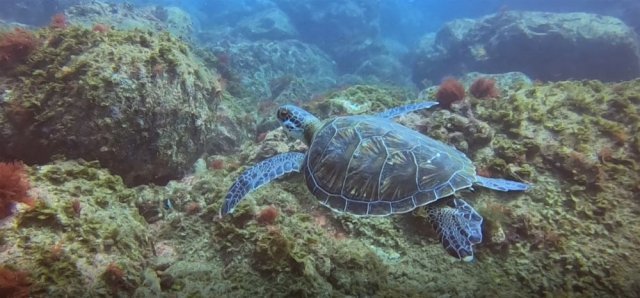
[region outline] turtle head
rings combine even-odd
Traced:
[[[320,121],[314,115],[299,107],[291,105],[282,105],[277,111],[277,117],[283,128],[287,133],[288,135],[301,140],[308,144],[309,144],[314,132],[312,128]]]

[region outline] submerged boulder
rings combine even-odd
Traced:
[[[223,41],[210,46],[217,58],[217,66],[220,73],[228,79],[230,92],[239,97],[259,99],[257,101],[290,102],[294,100],[303,100],[308,99],[315,93],[321,92],[335,85],[337,78],[335,67],[332,60],[317,47],[295,40],[284,40],[282,41],[243,41],[231,42]]]
[[[77,27],[71,27],[64,29],[44,29],[34,33],[43,43],[31,54],[26,62],[2,73],[0,79],[0,159],[18,159],[30,163],[46,163],[57,156],[72,159],[98,160],[101,165],[122,176],[126,184],[164,183],[183,174],[204,151],[211,147],[219,130],[216,113],[222,90],[217,74],[210,71],[194,56],[185,44],[169,35],[138,31],[119,31],[97,32]]]
[[[544,80],[584,79],[598,79],[604,81],[616,81],[634,78],[640,75],[640,46],[635,32],[620,20],[612,17],[583,13],[507,12],[488,16],[475,20],[463,19],[450,22],[435,35],[426,36],[417,52],[416,59],[413,66],[413,82],[421,82],[425,80],[436,82],[446,75],[456,75],[470,71],[493,73],[520,71],[535,79]]]
[[[240,35],[252,40],[267,39],[272,40],[276,40],[293,38],[297,36],[297,32],[295,28],[291,23],[288,16],[280,10],[276,8],[271,8],[251,15],[239,21],[236,29],[232,30],[232,34],[236,35]]]
[[[71,24],[76,24],[86,26],[90,28],[97,24],[101,24],[122,30],[138,29],[156,31],[167,31],[175,36],[185,40],[191,39],[193,34],[193,22],[190,15],[183,10],[177,7],[151,6],[141,7],[137,7],[129,3],[111,3],[95,0],[91,1],[86,1],[70,7],[63,13],[68,17]]]
[[[277,0],[273,2],[287,14],[300,33],[301,40],[318,45],[321,49],[329,54],[337,63],[340,70],[346,72],[353,72],[366,60],[371,56],[384,54],[387,50],[379,37],[379,20],[380,8],[379,1],[335,0],[316,0],[310,1],[288,0]]]

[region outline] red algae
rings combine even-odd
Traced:
[[[59,13],[52,16],[51,21],[49,27],[55,29],[65,29],[68,25],[66,16],[62,13]]]
[[[201,212],[202,210],[202,209],[201,205],[197,202],[190,202],[186,204],[184,208],[184,212],[188,215],[195,215]]]
[[[475,98],[482,99],[496,98],[500,96],[500,93],[496,85],[496,81],[489,78],[482,77],[475,80],[470,87],[469,91]]]
[[[13,270],[4,267],[0,267],[0,297],[29,297],[30,293],[29,288],[31,284],[27,273]]]
[[[12,31],[0,33],[0,67],[9,67],[25,61],[28,56],[38,47],[39,41],[32,32],[23,29],[17,28]]]
[[[261,224],[264,225],[272,225],[276,220],[279,214],[278,210],[275,206],[271,205],[264,208],[257,213],[256,217],[256,221]]]
[[[105,33],[110,31],[110,27],[104,24],[100,23],[97,23],[93,26],[92,31],[94,32],[101,33]]]
[[[449,77],[444,80],[441,84],[435,96],[438,101],[440,106],[444,108],[450,108],[453,103],[463,100],[465,96],[465,90],[463,85],[455,78]]]
[[[28,195],[28,190],[30,189],[30,185],[26,173],[24,164],[20,162],[14,162],[10,163],[0,163],[0,219],[5,218],[12,214],[12,210],[15,203],[23,203],[31,206],[35,206],[35,200]]]
[[[213,170],[220,170],[225,168],[225,164],[223,160],[221,159],[216,159],[212,161],[211,160],[210,167]]]

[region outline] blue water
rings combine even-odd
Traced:
[[[438,30],[445,22],[458,18],[474,18],[504,10],[529,10],[555,12],[588,12],[617,17],[626,21],[635,28],[640,28],[640,1],[630,0],[539,0],[535,1],[525,0],[485,0],[481,1],[463,0],[381,0],[379,5],[381,9],[380,20],[381,32],[386,36],[408,41],[414,41],[426,32]],[[197,17],[197,21],[204,23],[215,23],[217,17],[223,17],[227,14],[246,13],[274,5],[272,1],[260,0],[215,0],[211,1],[203,0],[139,0],[135,1],[111,1],[133,3],[137,5],[159,5],[180,7]],[[331,0],[322,0],[327,3],[335,2]]]
[[[529,10],[555,12],[588,12],[620,18],[636,29],[640,29],[640,1],[634,0],[565,0],[561,1],[551,0],[486,0],[482,1],[460,0],[382,0],[378,1],[363,1],[363,3],[372,3],[379,2],[380,12],[380,23],[381,33],[386,37],[391,37],[406,42],[415,42],[423,33],[437,31],[445,22],[458,18],[474,18],[504,10]],[[190,13],[196,23],[201,25],[200,29],[206,29],[208,25],[213,25],[222,20],[228,21],[230,16],[238,18],[267,7],[276,6],[278,1],[258,0],[135,0],[128,1],[116,0],[106,2],[117,3],[131,3],[138,6],[158,5],[179,7]],[[73,0],[44,0],[35,11],[41,11],[42,16],[40,20],[32,18],[28,21],[35,23],[47,23],[50,15],[64,9],[67,3],[80,2]],[[320,3],[342,2],[339,0],[309,1]],[[13,2],[17,3],[29,1],[7,0],[5,4],[10,6]]]

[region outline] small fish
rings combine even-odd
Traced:
[[[166,199],[163,204],[165,209],[168,210],[172,210],[174,209],[173,204],[171,199]]]

